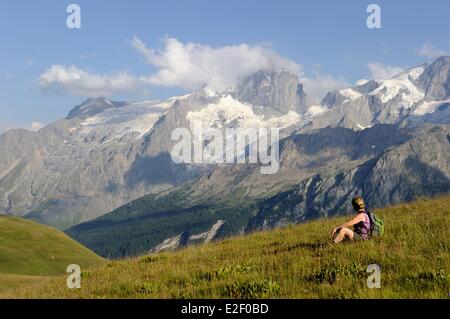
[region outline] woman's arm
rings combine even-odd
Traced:
[[[365,218],[364,213],[360,213],[357,215],[352,219],[348,221],[340,226],[335,228],[333,231],[332,236],[340,229],[343,228],[348,228],[360,222],[365,220]]]
[[[365,220],[365,214],[363,213],[359,213],[359,214],[349,221],[348,221],[340,226],[340,228],[348,228]]]

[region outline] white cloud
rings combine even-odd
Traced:
[[[261,70],[279,70],[284,69],[300,75],[302,67],[294,61],[279,56],[267,46],[252,46],[245,44],[217,47],[195,43],[183,43],[174,38],[164,38],[162,51],[149,48],[135,35],[131,42],[132,46],[143,56],[146,62],[157,69],[156,73],[139,78],[150,85],[171,86],[194,89],[205,85],[211,89],[219,91],[233,86],[241,78]]]
[[[205,85],[213,90],[219,91],[233,86],[240,79],[260,70],[287,70],[299,76],[305,88],[305,92],[315,100],[320,100],[327,92],[348,86],[347,82],[342,78],[337,79],[327,74],[322,75],[318,71],[314,77],[308,77],[303,74],[303,68],[300,64],[280,56],[267,46],[252,46],[245,44],[227,46],[216,48],[206,45],[194,43],[183,43],[173,38],[167,38],[163,39],[164,48],[159,51],[147,47],[144,42],[135,36],[131,42],[132,46],[142,55],[147,63],[157,68],[157,72],[149,76],[140,79],[151,85],[174,86],[192,89]]]
[[[29,127],[29,130],[33,131],[37,131],[45,126],[45,124],[41,122],[33,121]]]
[[[351,85],[343,78],[335,78],[328,74],[323,74],[317,73],[314,77],[310,78],[311,77],[301,77],[300,80],[304,86],[304,90],[308,96],[312,98],[316,102],[320,101],[328,92],[335,90],[345,88]]]
[[[449,53],[442,50],[433,46],[431,42],[426,42],[428,43],[423,44],[421,48],[415,51],[417,52],[419,56],[426,57],[431,59],[439,57],[444,55],[448,55]]]
[[[242,44],[217,47],[195,43],[183,43],[174,38],[163,38],[162,43],[162,48],[158,50],[147,47],[145,43],[136,36],[131,41],[132,47],[144,58],[145,62],[154,68],[154,72],[147,75],[137,76],[124,72],[106,75],[98,74],[72,66],[53,65],[39,76],[38,84],[43,91],[58,94],[70,94],[84,96],[108,96],[121,92],[136,92],[154,86],[180,87],[187,89],[195,89],[205,86],[215,91],[220,91],[234,86],[239,79],[261,70],[287,70],[299,76],[300,80],[304,85],[306,93],[315,100],[320,100],[327,92],[349,86],[349,83],[342,78],[335,78],[328,74],[320,74],[319,70],[314,71],[315,75],[310,78],[303,73],[303,67],[296,62],[278,55],[268,45],[254,45]]]
[[[34,121],[30,124],[17,123],[7,122],[0,122],[0,134],[12,129],[24,129],[32,131],[37,131],[46,125],[42,122]]]
[[[375,80],[381,80],[390,78],[404,71],[404,68],[396,66],[385,65],[381,63],[377,62],[372,62],[367,64],[367,66],[370,70],[371,78]]]
[[[361,79],[359,80],[358,80],[355,82],[356,86],[360,86],[365,84],[370,81],[366,79]]]
[[[28,58],[26,62],[27,67],[28,66],[32,66],[34,63],[34,59],[32,58]]]
[[[106,75],[98,74],[72,66],[53,65],[39,76],[38,83],[43,92],[61,94],[70,94],[84,96],[109,96],[116,93],[135,92],[151,86],[165,86],[195,89],[205,86],[218,91],[233,86],[241,78],[263,69],[272,70],[285,69],[297,74],[301,73],[301,66],[294,61],[281,57],[266,46],[252,46],[244,44],[214,48],[210,46],[194,43],[183,43],[173,38],[163,38],[163,48],[159,51],[147,47],[136,35],[131,42],[132,47],[143,56],[146,62],[156,68],[155,73],[139,77],[125,72]]]
[[[108,96],[120,92],[129,92],[138,90],[140,84],[138,79],[134,76],[126,72],[121,72],[110,75],[98,75],[85,70],[80,69],[75,66],[68,67],[60,65],[53,65],[42,74],[40,76],[38,82],[41,89],[45,92],[49,92],[59,94],[70,94],[82,96]]]

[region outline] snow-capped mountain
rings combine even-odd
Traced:
[[[156,122],[170,107],[174,101],[184,97],[174,97],[164,101],[146,101],[129,103],[121,102],[111,102],[104,98],[89,99],[80,105],[75,107],[65,119],[74,121],[74,126],[68,129],[73,139],[80,140],[100,141],[104,143],[115,139],[119,139],[127,135],[133,135],[135,139],[143,137],[153,126]]]
[[[169,155],[176,142],[171,140],[171,132],[176,128],[193,129],[194,125],[207,129],[278,127],[282,137],[329,127],[343,127],[358,131],[380,124],[395,124],[405,128],[419,126],[425,122],[436,123],[450,123],[449,57],[442,57],[430,64],[412,68],[394,77],[380,81],[369,81],[365,84],[329,93],[319,105],[312,105],[297,76],[284,71],[261,71],[241,80],[234,89],[224,92],[212,92],[205,87],[187,95],[161,101],[115,102],[102,98],[89,99],[74,108],[65,119],[61,119],[35,132],[20,130],[9,131],[0,136],[0,213],[25,216],[63,229],[106,213],[121,205],[150,193],[165,191],[194,179],[209,176],[216,167],[209,165],[175,164]],[[308,174],[315,161],[323,161],[323,157],[343,156],[344,162],[351,159],[336,152],[326,154],[313,151],[303,154],[293,149],[289,152],[285,150],[283,154],[286,165],[283,174],[269,177],[275,185],[283,185]],[[272,184],[240,171],[241,167],[227,166],[230,175],[218,174],[225,179],[233,176],[233,171],[247,177],[255,193],[261,194],[269,190]],[[306,167],[297,163],[309,162]]]
[[[322,108],[323,112],[309,124],[309,129],[331,126],[338,126],[347,127],[357,130],[365,129],[374,125],[383,123],[396,124],[400,123],[405,126],[416,125],[423,122],[446,123],[450,121],[450,112],[445,106],[450,98],[449,79],[450,57],[445,56],[439,58],[432,63],[423,65],[409,69],[391,78],[379,81],[371,81],[359,86],[330,92],[316,108]]]
[[[107,109],[118,108],[126,104],[123,102],[116,102],[110,101],[104,98],[89,98],[81,104],[74,107],[69,113],[65,119],[72,119],[77,117],[80,118],[93,116],[97,114],[101,113]]]
[[[422,73],[417,81],[419,86],[425,91],[426,97],[430,100],[442,100],[448,98],[450,95],[450,56],[444,56],[437,59],[428,67]]]
[[[198,124],[205,128],[212,127],[288,127],[298,122],[301,116],[295,111],[303,94],[298,95],[299,89],[298,79],[285,73],[266,72],[268,76],[273,77],[273,84],[266,92],[257,87],[252,97],[263,103],[268,96],[270,104],[254,105],[243,100],[251,91],[248,87],[250,79],[244,79],[235,92],[212,92],[205,88],[184,96],[170,98],[163,101],[148,101],[128,103],[110,101],[104,98],[91,98],[73,108],[65,119],[58,120],[36,132],[24,130],[11,130],[0,136],[0,212],[28,217],[63,229],[78,223],[103,214],[129,201],[149,193],[164,190],[197,177],[207,171],[209,167],[174,164],[170,157],[170,152],[175,142],[170,139],[172,130],[181,127],[190,129],[194,125]],[[274,102],[282,99],[284,95],[291,96],[293,104],[284,109]],[[265,115],[257,109],[267,108]],[[266,73],[259,73],[258,77],[266,77]],[[241,101],[237,98],[239,94],[243,96]]]

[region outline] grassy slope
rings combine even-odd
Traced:
[[[0,292],[5,291],[9,289],[14,289],[19,287],[28,285],[31,283],[41,283],[50,279],[52,277],[46,276],[30,276],[24,275],[4,274],[0,273]]]
[[[44,276],[60,275],[65,273],[66,267],[70,264],[77,264],[83,267],[92,267],[103,264],[105,260],[70,238],[66,235],[58,230],[23,219],[4,216],[0,216],[0,289],[7,287],[16,286],[29,281],[43,280]]]
[[[0,293],[0,297],[13,297],[115,298],[119,297],[134,298],[160,297],[164,298],[201,297],[224,298],[228,297],[311,298],[413,298],[447,298],[450,288],[450,196],[394,206],[376,211],[386,222],[385,237],[361,243],[336,245],[329,244],[329,233],[335,225],[343,222],[344,218],[324,220],[233,238],[203,246],[191,247],[175,252],[111,262],[106,267],[84,273],[81,290],[70,290],[65,287],[65,276],[27,288]],[[381,266],[382,289],[367,289],[366,284],[366,266],[373,263]]]

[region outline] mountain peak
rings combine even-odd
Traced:
[[[421,75],[418,80],[419,86],[425,91],[426,97],[430,100],[441,100],[446,99],[450,97],[450,56],[441,56],[425,68],[424,72]]]
[[[450,55],[443,55],[445,56],[441,56],[436,59],[435,62],[440,63],[450,63]]]
[[[75,106],[69,113],[66,119],[82,118],[95,115],[102,112],[107,109],[116,107],[120,107],[126,104],[125,102],[114,102],[110,101],[103,97],[98,97],[94,98],[89,98],[87,99],[79,105]]]
[[[234,92],[235,98],[241,102],[248,103],[257,106],[267,107],[284,114],[293,111],[300,113],[306,112],[308,103],[305,93],[297,75],[285,70],[275,71],[261,70],[244,78],[237,86]]]
[[[349,101],[357,98],[365,94],[367,94],[376,89],[379,85],[378,81],[373,80],[369,80],[362,84],[352,87],[344,89],[338,89],[330,92],[326,94],[326,95],[322,100],[320,104],[326,107],[332,107]]]

